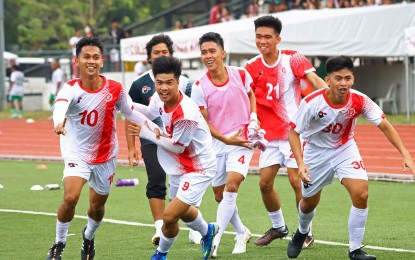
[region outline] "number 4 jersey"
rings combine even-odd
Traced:
[[[65,136],[61,135],[61,151],[63,159],[79,159],[90,164],[98,164],[103,163],[115,157],[118,152],[118,143],[116,133],[116,109],[120,110],[123,114],[128,113],[133,109],[133,105],[122,85],[118,82],[99,76],[104,80],[102,85],[97,91],[89,91],[82,88],[79,78],[72,80],[67,83],[58,94],[55,104],[59,102],[66,102],[68,106],[66,114],[67,121],[65,127],[67,131]]]
[[[356,124],[356,119],[359,115],[376,125],[380,123],[385,116],[380,107],[364,94],[355,90],[351,89],[348,95],[346,103],[341,106],[334,106],[328,102],[327,97],[325,93],[327,89],[322,89],[312,93],[303,99],[297,112],[294,116],[290,124],[294,129],[308,144],[323,148],[331,148],[338,147],[353,139],[353,131]]]

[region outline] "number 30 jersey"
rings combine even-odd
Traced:
[[[249,61],[245,67],[253,79],[251,86],[256,98],[258,118],[261,124],[261,128],[265,129],[266,133],[265,137],[267,140],[288,139],[289,123],[292,117],[297,110],[301,100],[301,92],[300,79],[305,78],[307,73],[315,71],[311,63],[307,60],[305,56],[295,51],[287,50],[280,50],[277,62],[271,66],[267,65],[260,54]]]
[[[351,89],[348,95],[346,103],[341,106],[335,106],[329,103],[325,93],[327,89],[322,89],[312,93],[303,99],[297,112],[294,116],[290,124],[294,129],[308,144],[323,148],[333,148],[338,147],[353,139],[357,116],[361,116],[377,126],[385,116],[380,107],[364,94],[355,90]]]
[[[118,152],[118,142],[116,132],[116,109],[120,110],[123,114],[132,112],[133,105],[131,100],[121,84],[117,82],[100,75],[103,80],[102,86],[97,91],[89,91],[82,88],[80,80],[76,79],[69,81],[58,94],[55,104],[59,102],[67,102],[68,108],[66,115],[67,120],[65,127],[67,131],[66,136],[60,135],[61,151],[63,159],[78,159],[90,164],[98,164],[103,163],[115,157]]]

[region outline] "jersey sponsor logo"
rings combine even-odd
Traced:
[[[78,97],[77,103],[81,103],[80,102],[82,99],[82,97]]]
[[[144,94],[145,94],[150,91],[151,91],[151,88],[146,85],[144,87],[143,85],[142,92]]]
[[[318,113],[318,117],[321,118],[322,118],[326,115],[328,114],[322,111],[319,111]]]
[[[78,164],[70,162],[69,164],[68,162],[68,166],[74,168],[72,167],[78,166]]]
[[[160,117],[162,115],[163,111],[161,107],[160,106],[159,111]]]
[[[113,95],[111,93],[107,94],[107,96],[105,97],[105,101],[108,102],[112,100],[113,99]]]
[[[259,72],[259,76],[262,76],[263,75],[263,71],[261,69]]]

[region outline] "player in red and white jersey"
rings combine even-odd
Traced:
[[[213,239],[219,228],[216,224],[208,224],[204,219],[196,206],[200,201],[216,173],[216,157],[212,145],[212,138],[207,124],[197,106],[192,100],[179,90],[179,77],[181,73],[181,61],[171,56],[163,56],[153,60],[153,71],[157,94],[152,97],[148,107],[141,105],[136,108],[151,120],[160,116],[163,122],[163,136],[157,135],[145,126],[132,123],[129,127],[132,135],[137,135],[154,143],[158,146],[158,156],[160,163],[167,175],[180,176],[180,182],[175,196],[164,211],[163,216],[163,224],[158,247],[151,259],[166,259],[169,250],[177,237],[179,229],[178,220],[182,219],[188,227],[202,234],[202,258],[207,259],[211,256]]]
[[[90,205],[87,213],[89,221],[83,231],[83,245],[81,249],[81,259],[93,259],[95,254],[94,243],[94,235],[104,217],[105,207],[115,172],[118,147],[116,132],[116,109],[120,110],[127,119],[143,123],[145,117],[133,109],[133,104],[122,85],[99,74],[99,71],[103,64],[103,44],[96,38],[90,37],[80,39],[76,47],[77,56],[75,60],[80,70],[80,78],[69,81],[59,93],[55,102],[53,114],[54,128],[55,133],[60,135],[61,151],[65,165],[63,181],[64,187],[64,197],[57,214],[56,233],[55,241],[48,253],[47,259],[61,259],[61,255],[65,247],[68,230],[75,213],[75,208],[80,197],[81,191],[85,183],[89,180],[90,192]],[[149,126],[155,128],[154,123]]]
[[[289,243],[287,250],[288,257],[295,258],[301,253],[302,247],[310,228],[310,224],[314,216],[315,209],[319,203],[322,189],[327,185],[331,184],[335,173],[341,183],[347,190],[352,200],[352,204],[349,215],[348,227],[349,233],[349,259],[362,259],[373,260],[377,257],[369,255],[361,249],[368,212],[367,202],[368,198],[368,179],[363,162],[353,136],[357,116],[361,116],[377,126],[402,155],[403,159],[403,171],[407,166],[415,177],[415,165],[409,153],[395,129],[388,121],[379,107],[367,96],[357,91],[350,90],[354,82],[353,69],[353,63],[351,59],[343,56],[328,58],[326,65],[327,76],[324,78],[330,88],[317,91],[305,97],[291,123],[292,127],[289,136],[289,140],[293,153],[298,164],[300,176],[304,185],[302,191],[303,197],[299,205],[299,227]],[[300,135],[308,142],[302,154]]]
[[[296,51],[288,50],[279,50],[278,45],[281,41],[280,33],[282,28],[282,23],[278,18],[271,16],[264,16],[255,20],[256,45],[261,54],[247,62],[245,67],[254,80],[251,87],[255,94],[256,98],[258,118],[262,127],[266,132],[265,137],[269,142],[265,151],[261,153],[259,165],[260,171],[260,187],[263,201],[272,222],[272,228],[254,242],[257,246],[268,245],[273,239],[285,237],[289,232],[285,224],[278,195],[274,188],[274,180],[280,168],[286,166],[290,183],[296,195],[296,207],[301,198],[301,181],[298,176],[298,169],[290,150],[288,141],[289,123],[292,116],[297,110],[301,100],[301,79],[306,79],[316,88],[326,87],[326,83],[314,73],[315,69],[305,57]],[[311,245],[313,239],[311,234],[305,246]]]
[[[249,74],[245,69],[231,66],[225,66],[223,61],[226,56],[223,39],[218,33],[210,32],[203,35],[199,40],[202,61],[209,71],[202,75],[194,84],[192,88],[192,98],[200,108],[201,112],[209,126],[213,138],[213,146],[216,154],[217,172],[212,184],[215,195],[215,199],[219,204],[217,211],[217,222],[220,228],[214,242],[214,250],[211,256],[216,257],[221,238],[229,223],[235,228],[237,234],[235,246],[232,254],[246,253],[246,243],[251,239],[251,233],[248,228],[243,225],[239,216],[236,201],[239,187],[247,175],[250,161],[253,155],[253,150],[249,143],[247,132],[251,131],[252,135],[258,128],[255,97],[250,87],[252,80]]]

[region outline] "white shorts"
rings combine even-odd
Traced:
[[[348,142],[338,148],[328,148],[324,149],[308,144],[305,146],[304,155],[304,160],[310,171],[312,185],[307,187],[303,186],[302,191],[303,197],[310,197],[316,194],[326,186],[332,183],[333,181],[334,174],[336,174],[340,182],[344,178],[368,180],[367,174],[360,154],[356,144],[353,139]]]
[[[250,150],[244,147],[231,145],[227,145],[217,139],[213,139],[213,145],[216,155],[216,166],[217,164],[216,174],[212,182],[212,187],[217,187],[226,184],[227,172],[236,172],[242,174],[245,179],[248,172],[250,162],[253,156],[254,150]]]
[[[89,187],[95,190],[98,194],[103,195],[108,195],[110,191],[113,180],[115,174],[116,164],[116,159],[115,157],[104,163],[100,164],[88,164],[80,160],[65,160],[64,176],[62,177],[65,178],[71,176],[77,176],[89,181]]]
[[[189,173],[181,175],[169,175],[169,198],[172,199],[176,197],[181,201],[189,205],[192,205],[198,207],[200,206],[203,196],[210,184],[216,172],[210,171],[205,174],[197,173]]]
[[[260,156],[259,165],[260,169],[268,167],[275,165],[280,165],[281,167],[294,168],[298,168],[294,155],[292,153],[290,145],[288,140],[273,140],[269,142],[265,151],[261,152]]]

